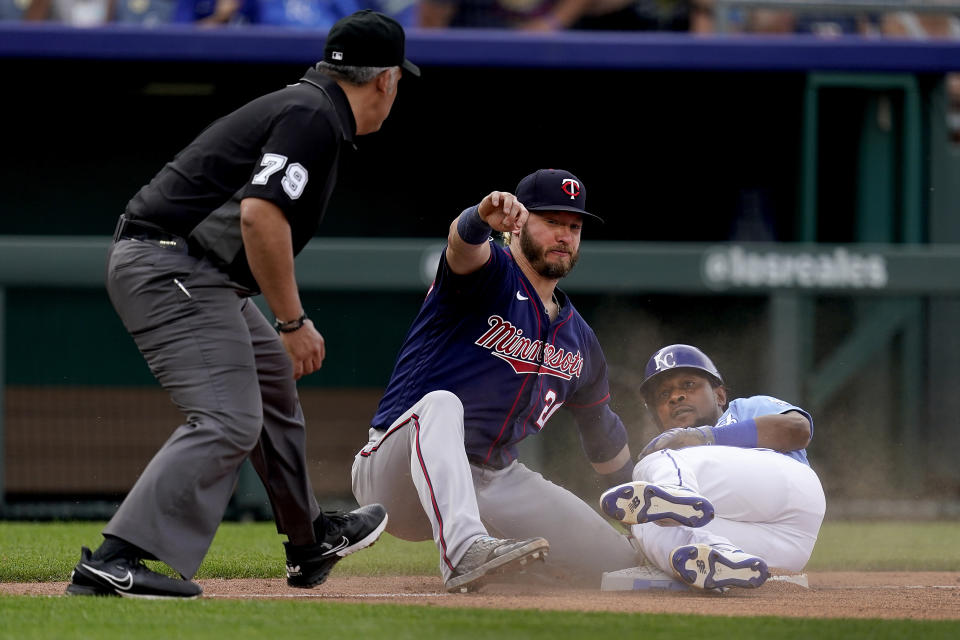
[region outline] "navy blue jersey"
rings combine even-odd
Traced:
[[[386,390],[371,425],[384,430],[427,393],[442,389],[456,394],[464,405],[465,447],[471,461],[500,468],[516,458],[516,443],[539,431],[562,405],[573,411],[588,458],[595,463],[612,459],[628,442],[623,424],[608,406],[609,394],[606,363],[596,336],[563,292],[557,290],[561,311],[552,323],[534,288],[514,260],[509,250],[491,243],[491,258],[480,270],[463,276],[451,272],[443,252],[434,282],[404,342]]]

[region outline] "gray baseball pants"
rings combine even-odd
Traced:
[[[192,578],[208,550],[235,487],[240,466],[248,456],[266,488],[279,531],[296,544],[314,543],[312,522],[321,514],[310,484],[305,462],[305,426],[289,358],[273,328],[249,297],[250,293],[205,259],[190,256],[182,242],[170,247],[151,240],[120,239],[109,248],[107,269],[107,292],[116,310],[161,385],[186,418],[148,464],[103,532],[143,548],[187,578]]]
[[[547,561],[584,585],[599,587],[603,573],[638,565],[638,554],[627,538],[577,496],[516,461],[499,471],[470,464],[464,449],[463,407],[458,397],[448,391],[433,391],[424,396],[383,432],[371,429],[369,442],[356,454],[352,469],[353,492],[360,504],[375,502],[385,505],[390,515],[387,531],[398,538],[414,541],[434,539],[441,557],[441,575],[447,581],[472,542],[482,535],[518,539],[542,536],[551,544]]]

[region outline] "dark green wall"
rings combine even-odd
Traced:
[[[728,238],[741,217],[766,214],[779,239],[791,239],[795,214],[803,74],[495,69],[430,67],[419,82],[403,80],[394,111],[381,132],[364,138],[357,155],[345,159],[340,186],[320,233],[330,236],[442,236],[449,219],[493,189],[513,189],[522,176],[540,167],[570,168],[587,184],[590,208],[605,217],[609,224],[589,230],[592,238],[652,240],[716,240]],[[0,234],[108,234],[129,198],[208,123],[256,96],[299,79],[303,66],[3,59],[0,63],[4,86],[17,92],[17,109],[5,106],[11,126],[4,132],[11,159],[2,171],[9,188],[0,191]]]
[[[7,383],[11,385],[102,385],[135,386],[156,384],[133,341],[126,332],[111,306],[104,290],[10,289],[7,298]],[[305,292],[302,297],[305,309],[314,319],[327,344],[327,358],[320,372],[303,380],[301,384],[311,386],[377,387],[385,384],[403,337],[419,306],[423,294],[381,293],[329,293]]]
[[[451,218],[492,189],[513,189],[521,176],[539,167],[566,167],[587,184],[590,208],[608,221],[585,230],[585,241],[611,239],[710,241],[773,234],[791,240],[795,219],[802,74],[496,69],[427,67],[421,82],[403,81],[394,111],[381,132],[360,140],[360,152],[345,159],[338,188],[320,235],[442,237]],[[6,134],[10,153],[2,174],[10,188],[0,190],[0,234],[109,235],[127,200],[208,123],[256,96],[297,80],[303,66],[4,59],[0,63],[5,86],[16,88],[19,103]],[[13,384],[151,384],[151,377],[101,291],[13,290],[8,295],[8,383]],[[304,294],[308,312],[320,317],[330,354],[322,373],[305,384],[380,386],[388,376],[396,350],[422,298],[422,293],[312,293]],[[577,300],[586,316],[604,297]],[[33,341],[41,327],[57,339]],[[637,305],[637,300],[623,299],[619,306]]]

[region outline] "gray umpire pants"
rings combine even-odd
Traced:
[[[110,246],[107,268],[107,291],[115,308],[157,379],[186,418],[178,427],[149,463],[103,531],[143,548],[187,578],[192,578],[208,550],[235,487],[241,463],[249,457],[266,488],[279,531],[296,544],[314,543],[312,522],[321,513],[311,489],[305,461],[305,428],[289,357],[273,328],[242,288],[207,260],[189,255],[182,243],[165,247],[154,241],[122,239]]]

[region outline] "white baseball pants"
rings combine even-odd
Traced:
[[[697,446],[676,450],[663,450],[647,456],[635,466],[633,480],[684,486],[706,497],[715,507],[715,520],[700,528],[658,526],[654,523],[634,525],[632,530],[648,559],[664,571],[671,573],[670,554],[677,547],[692,544],[731,544],[746,552],[763,558],[771,568],[798,571],[803,569],[810,557],[825,513],[825,497],[820,481],[811,468],[778,452],[766,449],[747,449],[723,446]]]

